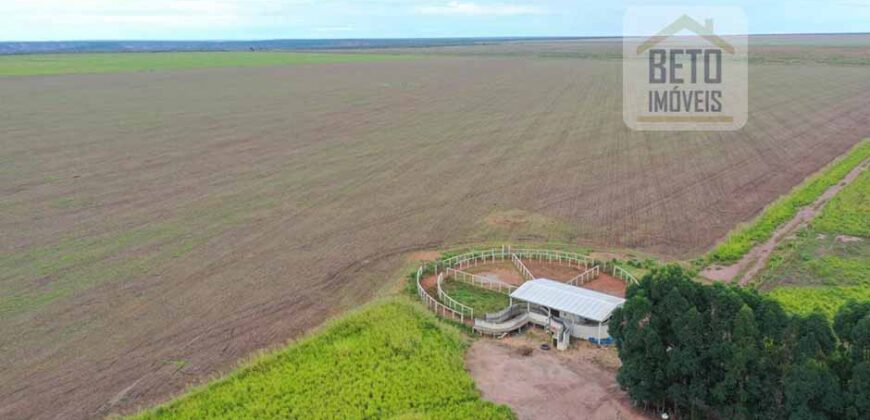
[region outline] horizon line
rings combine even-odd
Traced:
[[[0,40],[0,44],[17,43],[41,43],[64,42],[264,42],[287,41],[379,41],[402,40],[520,40],[539,39],[548,40],[557,39],[617,39],[637,37],[642,37],[646,35],[532,35],[528,36],[520,35],[507,35],[503,36],[447,36],[425,37],[355,37],[333,38],[274,38],[222,39],[218,38],[204,39],[127,39],[122,38],[112,39],[65,39],[43,40]],[[870,31],[865,32],[780,32],[737,34],[721,34],[725,36],[751,36],[816,35],[870,35]]]

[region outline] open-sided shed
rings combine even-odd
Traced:
[[[594,338],[599,341],[608,338],[605,327],[615,309],[623,305],[625,300],[621,298],[547,279],[535,279],[526,282],[510,295],[512,300],[526,302],[529,307],[533,305],[547,311],[548,316],[559,319],[567,326],[571,326],[571,336],[583,338]]]

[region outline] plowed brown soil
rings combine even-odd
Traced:
[[[750,121],[741,132],[647,133],[628,131],[622,122],[619,60],[442,57],[413,61],[43,77],[0,77],[0,418],[91,418],[163,401],[191,384],[228,370],[256,350],[280,345],[379,291],[410,252],[462,241],[493,212],[517,209],[555,221],[519,237],[497,225],[486,231],[495,240],[567,240],[584,244],[630,248],[677,257],[701,253],[732,228],[865,137],[870,129],[870,79],[864,66],[753,64]]]

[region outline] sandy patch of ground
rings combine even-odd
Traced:
[[[522,285],[525,281],[513,265],[506,263],[487,264],[471,267],[463,271],[479,275],[497,282],[517,286]],[[531,260],[522,260],[536,278],[545,278],[565,282],[582,273],[584,268],[579,268],[541,261]],[[625,296],[626,283],[625,282],[606,273],[602,272],[598,278],[583,285],[582,287],[608,294],[621,297]],[[425,287],[434,287],[435,277],[421,280]]]
[[[625,281],[622,280],[605,273],[601,273],[598,278],[584,284],[582,287],[615,296],[624,297],[627,285]]]
[[[441,253],[437,251],[419,251],[411,254],[409,258],[412,261],[424,261],[428,262],[437,260],[441,255]]]
[[[496,264],[488,264],[469,268],[463,271],[481,276],[497,282],[517,286],[521,285],[524,281],[520,273],[509,263],[498,263]]]
[[[737,281],[741,285],[747,284],[759,271],[765,267],[771,253],[776,248],[778,244],[816,216],[827,202],[831,200],[839,191],[853,181],[867,168],[870,163],[864,162],[853,169],[844,177],[842,181],[830,187],[810,205],[800,209],[794,217],[785,224],[776,229],[767,241],[754,247],[738,261],[730,266],[712,265],[703,270],[700,275],[711,280],[724,281]]]
[[[526,334],[500,341],[483,339],[474,343],[466,355],[466,366],[486,400],[510,406],[520,419],[587,419],[591,420],[632,419],[643,419],[650,418],[632,406],[626,395],[618,387],[614,376],[619,363],[612,349],[599,348],[585,343],[575,344],[568,352],[546,351],[540,350],[538,346],[546,340],[536,334]],[[530,354],[525,355],[529,348],[533,349]]]
[[[843,243],[856,242],[861,242],[863,239],[859,237],[852,236],[846,235],[837,235],[835,239],[839,242]]]
[[[420,281],[421,286],[431,294],[436,293],[437,281],[437,275],[430,275],[428,276],[424,276]]]
[[[550,263],[545,261],[541,261],[528,259],[522,259],[523,263],[536,278],[546,278],[559,281],[566,282],[572,279],[585,271],[583,266],[580,267],[563,265],[556,263]]]

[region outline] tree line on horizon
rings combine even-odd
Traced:
[[[803,316],[787,314],[778,302],[760,295],[755,290],[719,284],[705,285],[693,281],[689,272],[675,264],[654,270],[627,290],[625,305],[614,313],[610,327],[622,364],[617,377],[619,384],[636,404],[683,418],[776,419],[870,419],[870,302],[849,302],[838,311],[833,321],[819,313]]]

